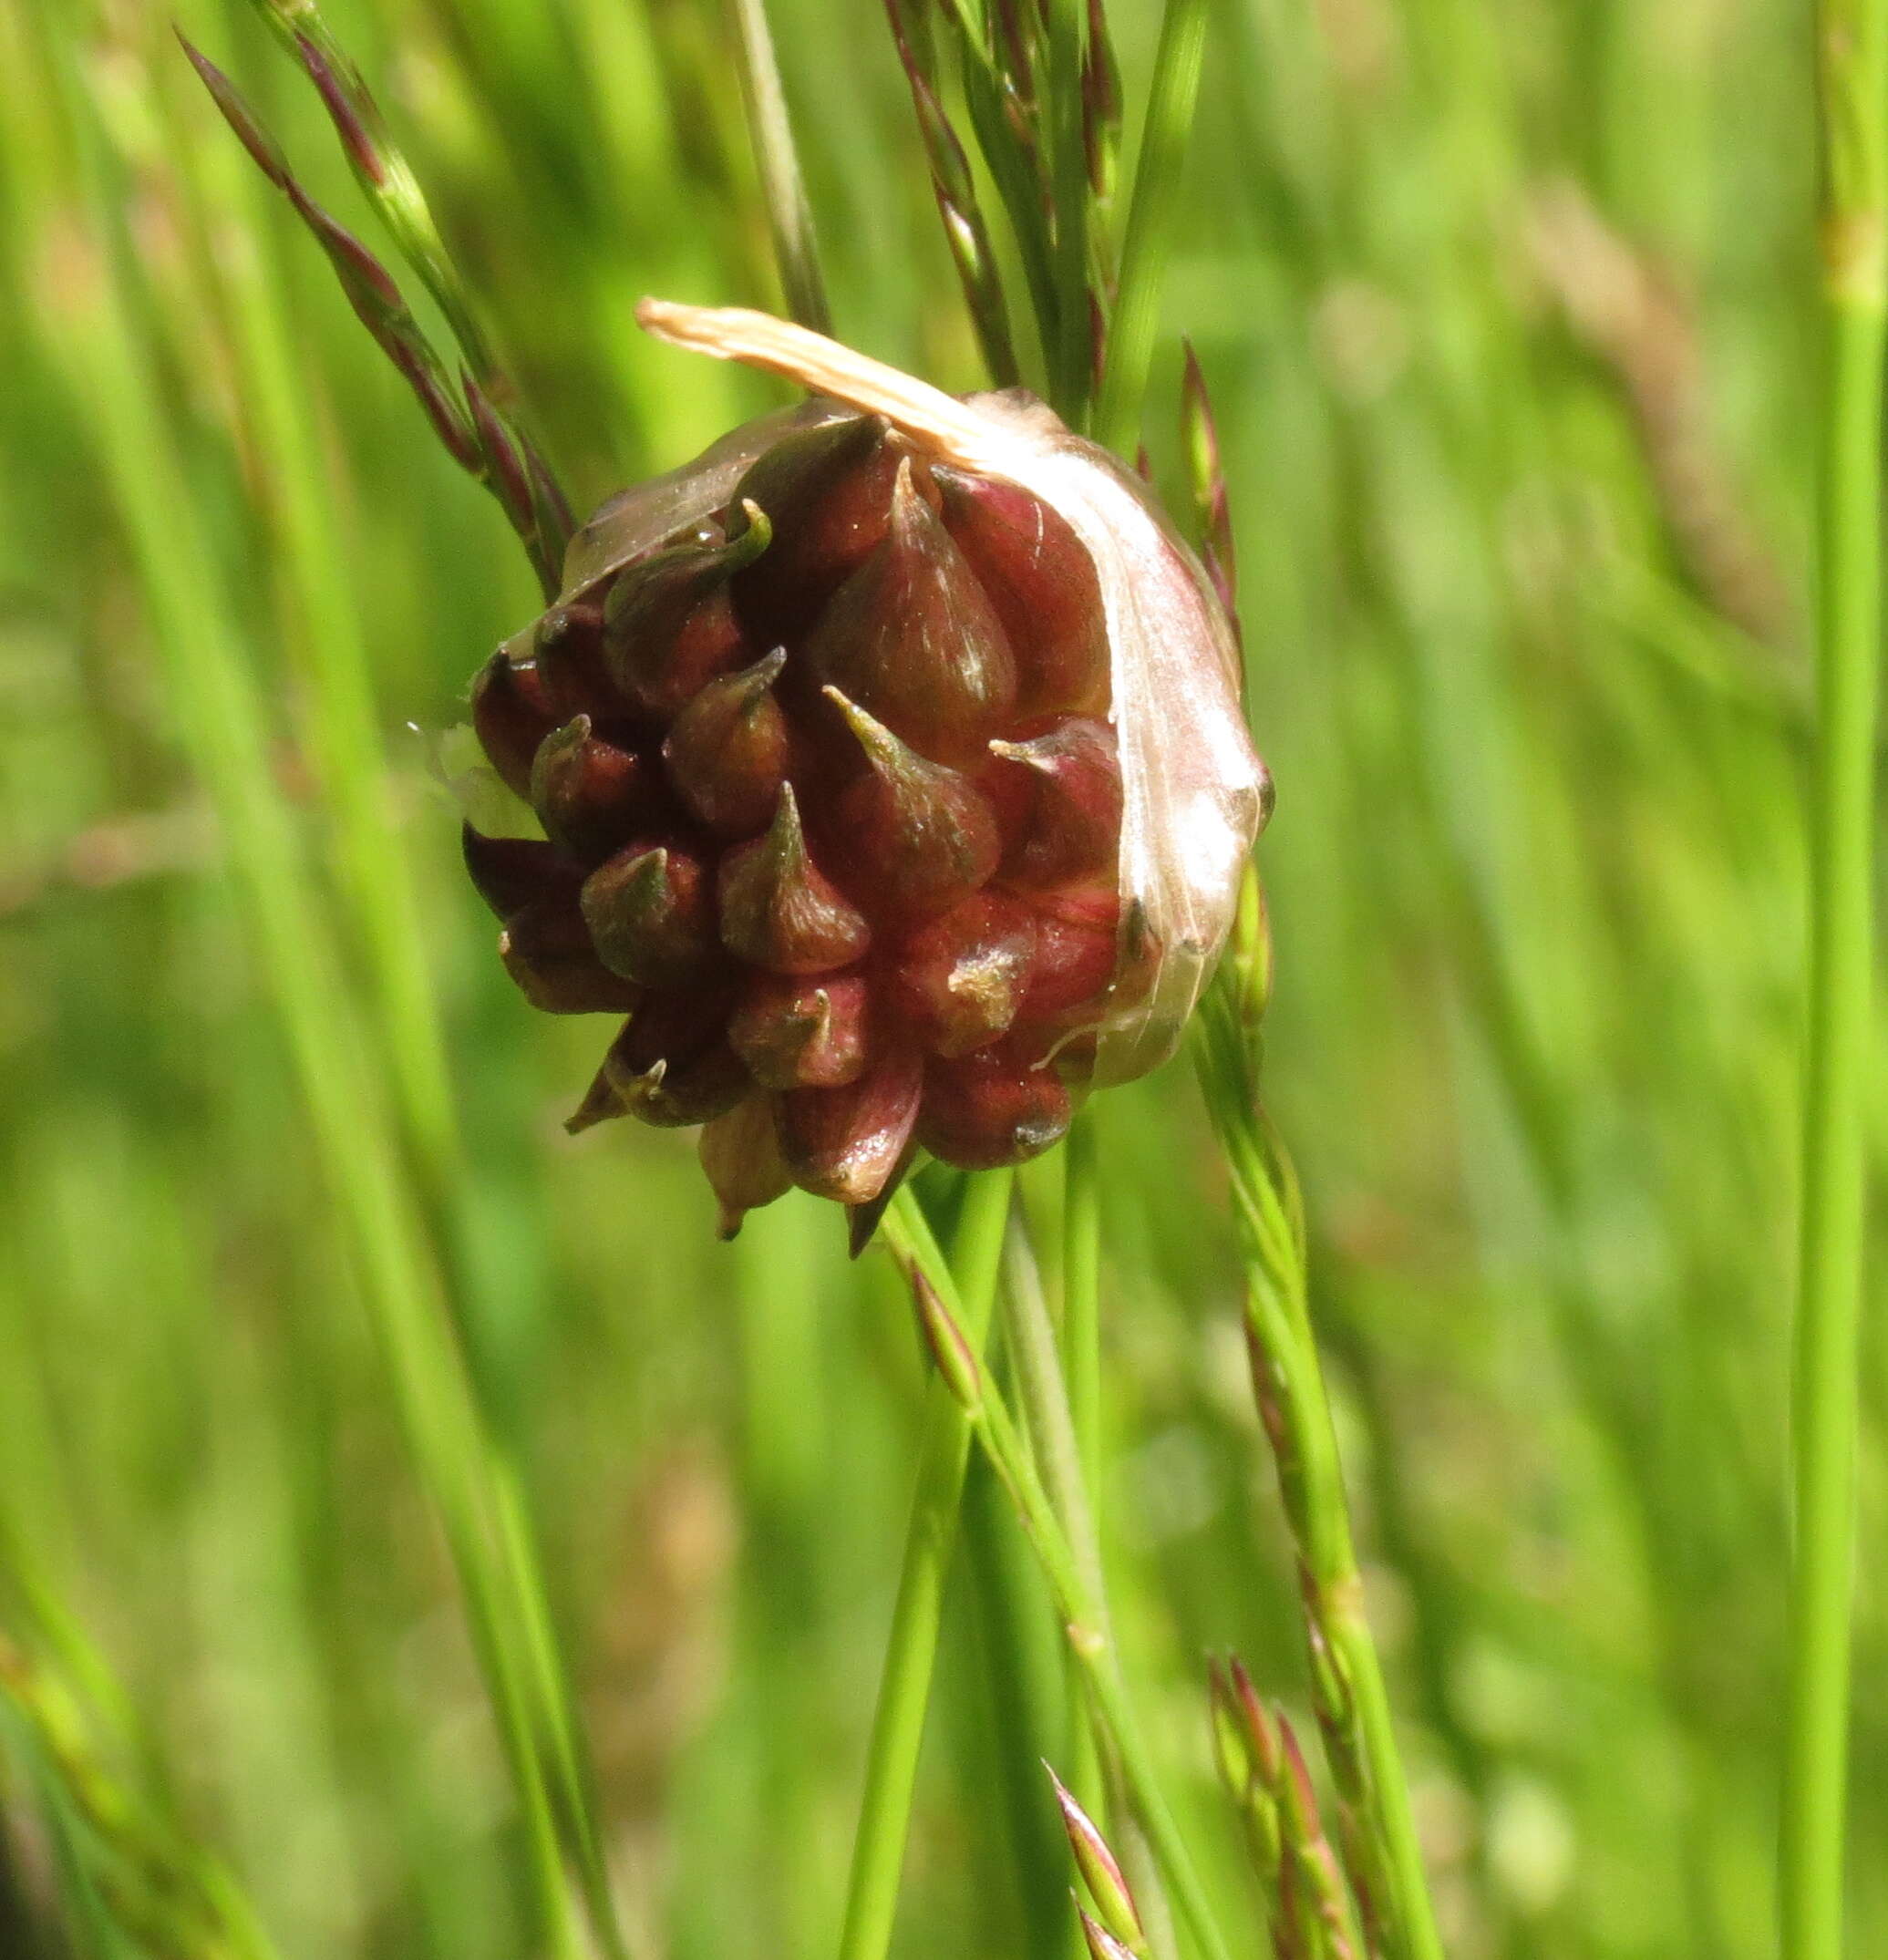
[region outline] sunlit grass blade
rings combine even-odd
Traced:
[[[1128,211],[1115,305],[1109,325],[1107,358],[1094,426],[1098,439],[1122,455],[1133,452],[1158,331],[1160,298],[1196,108],[1208,26],[1206,0],[1166,0]]]
[[[1860,1343],[1864,1257],[1867,1096],[1872,1057],[1875,744],[1882,634],[1882,421],[1888,299],[1888,8],[1881,0],[1825,0],[1818,11],[1822,100],[1823,371],[1819,467],[1819,715],[1810,817],[1811,901],[1794,1398],[1794,1537],[1787,1742],[1781,1825],[1781,1921],[1784,1960],[1841,1960],[1843,1938]]]
[[[832,326],[812,212],[808,200],[764,0],[730,0],[738,51],[741,90],[755,160],[788,313],[802,325],[830,335]]]
[[[181,737],[218,807],[245,920],[305,1099],[314,1142],[380,1337],[396,1399],[466,1591],[470,1620],[517,1783],[548,1947],[560,1955],[578,1952],[582,1910],[561,1869],[557,1826],[539,1759],[523,1630],[505,1571],[492,1470],[438,1267],[425,1235],[387,1104],[373,1072],[374,1046],[354,1008],[289,808],[272,770],[268,717],[232,627],[220,566],[201,527],[175,441],[160,416],[120,236],[111,238],[96,270],[97,303],[74,322],[68,350],[144,583]],[[101,146],[64,66],[54,71],[102,211],[119,211]]]
[[[971,1443],[971,1430],[958,1399],[940,1377],[927,1393],[917,1483],[878,1693],[848,1888],[840,1960],[882,1960],[890,1949],[921,1745]],[[901,1187],[881,1229],[889,1242],[954,1294],[965,1338],[981,1344],[995,1309],[1000,1258],[1013,1182],[1010,1173],[997,1171],[975,1177],[966,1191],[951,1264],[947,1264],[913,1193]]]
[[[1084,1558],[1069,1542],[1027,1441],[944,1293],[914,1258],[907,1263],[921,1326],[944,1382],[1014,1501],[1062,1620],[1068,1646],[1088,1690],[1099,1739],[1119,1759],[1123,1783],[1191,1938],[1207,1960],[1231,1960],[1195,1862],[1168,1805],[1122,1676],[1103,1601],[1083,1572]]]

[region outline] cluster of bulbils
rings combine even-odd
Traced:
[[[1111,701],[1109,634],[1094,557],[1048,502],[1016,483],[952,466],[878,416],[822,403],[776,421],[715,510],[620,564],[596,544],[613,527],[608,505],[572,548],[576,584],[477,677],[472,724],[491,767],[536,814],[542,839],[465,833],[469,872],[501,924],[501,958],[528,999],[542,1009],[624,1017],[571,1129],[628,1114],[659,1126],[703,1125],[701,1156],[730,1233],[744,1212],[797,1186],[855,1207],[872,1207],[920,1150],[967,1170],[1017,1163],[1050,1147],[1069,1126],[1071,1089],[1091,1073],[1104,1005],[1161,950],[1143,918],[1124,935],[1119,875],[1124,788]]]

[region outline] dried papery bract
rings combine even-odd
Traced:
[[[1117,882],[1121,895],[1117,984],[1099,1022],[1094,1080],[1102,1084],[1131,1079],[1170,1056],[1210,974],[1233,917],[1241,867],[1269,807],[1269,778],[1254,748],[1240,705],[1237,649],[1230,624],[1205,574],[1138,479],[1108,452],[1070,432],[1042,402],[1016,391],[959,399],[806,330],[746,309],[696,309],[649,300],[637,310],[640,322],[658,338],[782,375],[816,394],[883,417],[928,456],[976,476],[1013,483],[1041,500],[1075,533],[1095,569],[1105,619],[1123,807]]]
[[[542,841],[472,837],[468,865],[505,925],[507,966],[540,1006],[630,1015],[573,1121],[714,1122],[703,1156],[729,1223],[789,1181],[871,1219],[921,1151],[968,1171],[1020,1164],[1065,1135],[1080,1088],[1140,1074],[1169,1053],[1232,922],[1237,868],[1263,813],[1264,778],[1240,721],[1229,631],[1206,580],[1131,477],[1025,396],[961,401],[766,316],[649,307],[645,322],[673,338],[789,373],[820,392],[802,409],[760,418],[683,469],[611,500],[574,535],[554,603],[480,672],[473,723],[495,774],[530,801]]]

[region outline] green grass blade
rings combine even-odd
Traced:
[[[866,1779],[851,1862],[840,1960],[882,1960],[890,1949],[918,1763],[971,1441],[970,1424],[944,1383],[934,1379],[927,1391],[918,1477],[868,1752]],[[1009,1172],[977,1175],[967,1189],[951,1264],[947,1264],[908,1185],[896,1195],[881,1228],[954,1296],[969,1337],[981,1343],[994,1312],[1002,1246],[1013,1181]]]
[[[1822,81],[1824,372],[1820,468],[1819,715],[1810,822],[1811,901],[1794,1411],[1795,1534],[1780,1883],[1784,1960],[1842,1960],[1843,1931],[1860,1338],[1865,1239],[1866,1088],[1872,1061],[1873,827],[1877,700],[1882,645],[1882,418],[1888,315],[1888,8],[1878,0],[1826,0],[1818,15]]]
[[[1166,0],[1123,242],[1117,299],[1110,323],[1107,359],[1095,423],[1098,439],[1124,456],[1134,454],[1158,327],[1161,292],[1197,103],[1208,26],[1206,0]]]
[[[831,335],[832,325],[811,209],[808,199],[764,0],[729,0],[738,50],[742,98],[782,289],[789,315],[803,326]]]

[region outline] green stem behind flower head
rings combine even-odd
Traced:
[[[1087,1109],[1078,1111],[1059,1156],[1063,1173],[1061,1364],[1077,1452],[1090,1518],[1099,1542],[1105,1483],[1101,1398],[1099,1267],[1101,1232],[1099,1163],[1094,1118]],[[1066,1779],[1084,1807],[1099,1819],[1102,1814],[1102,1773],[1090,1727],[1076,1711]]]
[[[961,1326],[948,1295],[934,1285],[928,1296],[922,1291],[928,1275],[914,1259],[919,1277],[914,1282],[940,1372],[1010,1495],[1055,1601],[1088,1694],[1099,1737],[1120,1762],[1124,1784],[1196,1949],[1209,1960],[1229,1960],[1229,1954],[1190,1852],[1168,1807],[1120,1670],[1102,1597],[1085,1573],[1086,1558],[1070,1542],[1022,1433]],[[905,1256],[906,1248],[894,1237],[893,1245]]]
[[[1034,1253],[1019,1219],[1013,1219],[1004,1264],[1006,1350],[1025,1411],[1027,1442],[1047,1499],[1087,1596],[1093,1602],[1095,1628],[1110,1649],[1115,1643],[1101,1551],[1078,1430]],[[1072,1671],[1078,1720],[1069,1761],[1091,1789],[1078,1799],[1094,1816],[1104,1814],[1090,1802],[1094,1786],[1106,1786],[1113,1821],[1158,1953],[1172,1952],[1171,1917],[1140,1817],[1134,1813],[1117,1761],[1102,1759],[1091,1723],[1080,1718],[1086,1697],[1081,1691],[1082,1666],[1078,1659]]]
[[[1864,1248],[1865,1114],[1871,1049],[1874,753],[1882,617],[1881,512],[1884,330],[1888,322],[1888,7],[1883,0],[1821,0],[1818,41],[1822,63],[1824,371],[1820,470],[1819,717],[1810,828],[1811,877],[1794,1406],[1795,1538],[1780,1884],[1784,1960],[1841,1960],[1842,1938],[1861,1307]]]
[[[753,152],[787,308],[791,317],[809,329],[831,335],[832,327],[817,241],[764,0],[729,0],[739,55],[741,90]]]
[[[1206,0],[1167,0],[1123,242],[1119,287],[1109,330],[1108,356],[1095,421],[1096,438],[1123,456],[1133,456],[1159,323],[1159,298],[1194,115],[1203,59],[1207,23]]]
[[[1044,118],[1049,167],[1047,174],[1055,215],[1055,284],[1057,312],[1051,371],[1053,405],[1072,428],[1086,428],[1094,368],[1088,273],[1091,204],[1084,127],[1083,59],[1085,37],[1084,0],[1050,0],[1046,28],[1047,67]]]
[[[943,1381],[934,1377],[927,1390],[919,1472],[869,1746],[865,1786],[852,1855],[840,1960],[881,1960],[889,1952],[925,1717],[970,1447],[970,1423]],[[882,1223],[886,1236],[955,1303],[967,1337],[981,1346],[992,1315],[1013,1178],[1009,1171],[990,1171],[969,1181],[954,1243],[954,1278],[909,1186],[900,1189]]]
[[[1102,1465],[1099,1279],[1101,1224],[1099,1152],[1092,1115],[1085,1109],[1077,1113],[1062,1151],[1064,1177],[1062,1359],[1078,1452],[1091,1507],[1099,1501]]]

